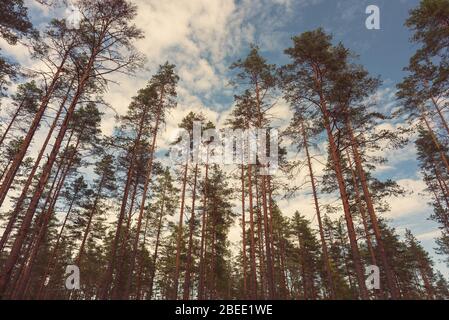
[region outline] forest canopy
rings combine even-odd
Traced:
[[[393,83],[364,64],[362,55],[323,26],[290,33],[287,44],[274,48],[282,61],[274,60],[264,41],[246,41],[239,51],[223,38],[225,52],[214,46],[220,23],[251,29],[237,18],[213,21],[217,29],[202,28],[212,19],[197,19],[186,24],[201,31],[184,42],[175,15],[166,21],[152,18],[157,10],[150,11],[139,1],[117,0],[30,1],[8,0],[0,2],[0,195],[0,299],[56,299],[79,300],[133,299],[137,300],[272,299],[301,300],[449,299],[447,270],[440,267],[449,263],[449,51],[449,0],[418,0],[403,23],[411,36],[406,42],[415,50],[398,68],[402,78]],[[399,225],[393,213],[395,201],[410,202],[417,193],[426,201],[426,212],[415,217],[419,224],[431,223],[435,252],[424,245],[409,224]],[[418,182],[424,187],[414,193],[404,185],[399,172],[410,168],[392,168],[390,155],[408,154],[411,149]],[[232,129],[238,141],[226,147],[224,156],[234,155],[238,162],[224,165],[215,160],[223,152],[218,141]],[[73,288],[67,287],[67,268],[75,266],[81,276]],[[367,281],[367,270],[377,271],[379,287]],[[185,57],[175,49],[184,46],[196,52],[196,56]],[[377,98],[388,83],[392,102]],[[174,161],[169,154],[180,149],[188,151]],[[168,50],[159,49],[171,37],[176,38]],[[415,214],[404,204],[400,217]],[[176,30],[171,35],[163,32],[167,23]],[[216,109],[204,107],[205,101],[211,106],[218,101]],[[243,154],[250,154],[251,161],[243,161]],[[161,32],[148,34],[147,27]],[[217,82],[224,89],[216,94]],[[44,19],[37,13],[48,12]]]

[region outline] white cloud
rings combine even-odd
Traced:
[[[393,197],[388,200],[391,209],[387,214],[386,212],[386,217],[391,218],[397,218],[409,215],[414,215],[418,213],[423,213],[423,219],[427,218],[429,210],[428,203],[430,199],[423,192],[426,187],[425,183],[420,179],[401,179],[396,182],[406,190],[412,193],[404,197],[400,197],[396,198]]]

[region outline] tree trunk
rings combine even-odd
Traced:
[[[14,210],[2,235],[0,242],[0,252],[2,252],[10,234],[12,230],[25,200],[35,174],[39,167],[40,162],[42,158],[56,126],[63,109],[68,97],[71,88],[73,83],[69,87],[69,89],[62,101],[56,115],[54,120],[51,126],[44,142],[36,159],[32,169],[28,176],[27,180],[18,199]]]
[[[263,247],[264,245],[264,238],[262,232],[263,232],[262,227],[262,217],[260,201],[259,182],[257,178],[257,173],[255,170],[254,174],[254,178],[256,190],[256,194],[257,212],[256,210],[257,218],[257,235],[258,239],[257,243],[258,247],[257,250],[259,258],[260,285],[261,297],[265,298],[266,294],[265,289],[266,272],[265,267],[265,259]]]
[[[216,298],[216,283],[215,279],[216,261],[216,227],[217,211],[216,204],[214,203],[211,217],[212,227],[212,235],[211,248],[210,252],[211,252],[210,274],[209,285],[208,284],[209,292],[209,299],[215,300]]]
[[[79,99],[90,76],[95,57],[99,48],[96,48],[90,58],[86,68],[83,73],[76,92],[70,105],[55,141],[53,148],[43,169],[35,191],[31,199],[29,207],[25,215],[21,226],[10,253],[7,259],[0,278],[0,294],[2,294],[9,281],[11,272],[19,256],[25,238],[29,228],[40,198],[49,178],[52,167],[55,161],[69,124],[74,112]],[[5,199],[1,194],[3,191],[3,184],[0,192],[0,200]],[[25,155],[26,149],[24,151],[18,153]],[[24,158],[22,155],[20,161]]]
[[[194,172],[194,181],[192,199],[192,205],[190,222],[189,239],[186,266],[186,271],[184,281],[183,296],[183,300],[190,300],[191,271],[192,257],[193,241],[193,237],[195,224],[194,218],[195,220],[195,207],[196,193],[196,189],[198,170],[198,165],[196,162]]]
[[[45,269],[44,268],[44,273],[42,277],[42,280],[37,293],[37,299],[41,299],[42,297],[43,292],[47,276],[50,275],[54,268],[57,262],[53,263],[54,260],[58,251],[61,238],[63,233],[65,229],[66,224],[70,215],[77,196],[77,193],[75,193],[69,205],[69,207],[65,216],[60,230],[57,236],[56,241]]]
[[[356,272],[358,285],[362,299],[368,299],[368,293],[366,288],[363,268],[359,251],[352,217],[350,212],[349,199],[344,182],[344,178],[341,170],[341,166],[339,154],[330,126],[328,119],[325,116],[325,125],[330,145],[331,152],[331,156],[334,163],[334,170],[336,174],[338,184],[346,221],[350,243],[352,253]]]
[[[320,108],[322,113],[324,125],[328,138],[331,158],[334,165],[334,168],[341,198],[350,242],[351,250],[354,262],[357,278],[361,298],[367,300],[369,297],[366,286],[364,272],[359,251],[354,225],[350,210],[349,200],[343,176],[340,155],[340,150],[337,150],[337,145],[330,125],[329,112],[327,109],[327,103],[320,92]],[[318,73],[315,69],[315,79],[317,86],[321,87],[321,84],[318,79]]]
[[[153,256],[153,267],[151,270],[149,286],[149,298],[152,299],[153,293],[154,280],[156,272],[157,260],[158,254],[158,250],[160,243],[160,237],[162,228],[162,224],[164,215],[165,200],[165,196],[164,196],[162,201],[161,208],[158,225],[157,230],[155,245]],[[164,192],[165,190],[167,188],[164,188]],[[165,191],[164,194],[165,195]]]
[[[274,269],[272,251],[272,233],[271,235],[268,219],[267,199],[266,182],[266,178],[263,174],[261,178],[262,188],[262,198],[263,218],[265,237],[264,235],[265,241],[266,258],[267,268],[266,273],[267,277],[268,289],[268,299],[273,299],[276,295],[275,291],[274,278]]]
[[[131,229],[131,223],[134,210],[134,206],[139,182],[137,177],[132,191],[130,207],[128,211],[128,216],[126,220],[126,224],[124,232],[125,233],[122,240],[121,245],[120,256],[120,260],[118,264],[117,272],[116,283],[112,291],[112,299],[116,300],[121,296],[126,299],[127,296],[122,292],[121,294],[119,290],[122,290],[121,285],[123,285],[123,281],[126,281],[122,272],[126,259],[127,242],[128,242]]]
[[[376,214],[374,208],[371,195],[368,187],[368,183],[365,172],[362,166],[362,161],[361,157],[359,153],[359,145],[354,135],[351,123],[349,119],[346,119],[348,131],[355,163],[356,169],[358,173],[364,196],[371,222],[374,232],[379,253],[384,267],[388,285],[393,299],[399,299],[399,293],[394,281],[395,275],[389,264],[382,237]]]
[[[26,266],[24,275],[22,280],[19,284],[18,291],[17,289],[12,297],[14,299],[22,299],[25,292],[26,286],[29,282],[33,266],[38,253],[42,242],[47,230],[49,222],[54,211],[55,206],[67,176],[73,164],[73,161],[80,142],[80,138],[78,137],[73,150],[71,154],[65,169],[58,183],[54,194],[51,199],[49,207],[45,213],[45,205],[42,214],[42,225],[38,230],[36,236],[36,242],[31,252],[28,264]]]
[[[250,163],[248,166],[248,189],[249,199],[250,221],[250,249],[251,271],[251,292],[250,296],[252,300],[257,299],[257,284],[256,263],[255,250],[254,227],[254,211],[253,204],[252,181],[252,166]]]
[[[125,183],[125,186],[121,203],[120,213],[118,218],[116,231],[112,245],[107,267],[106,271],[101,283],[98,293],[98,299],[105,299],[107,298],[112,279],[115,266],[116,254],[122,226],[125,215],[126,208],[128,200],[130,188],[132,183],[134,172],[134,168],[136,160],[136,154],[141,141],[140,141],[143,133],[143,129],[144,121],[146,117],[146,113],[144,113],[139,123],[138,132],[136,137],[131,152],[130,150],[131,156],[129,167],[127,173],[127,179]]]
[[[449,135],[449,126],[443,114],[441,109],[438,104],[436,100],[433,96],[431,96],[431,100],[435,108],[436,109],[440,119],[448,135]]]
[[[371,238],[371,236],[368,225],[368,221],[365,209],[362,203],[360,192],[357,179],[355,173],[353,169],[352,163],[348,149],[346,149],[346,152],[348,160],[349,168],[351,172],[352,180],[353,183],[356,203],[361,216],[368,248],[369,252],[370,252],[371,262],[373,265],[377,265],[377,261],[374,249]]]
[[[23,106],[24,101],[22,99],[22,101],[16,111],[15,111],[13,116],[10,121],[1,138],[0,139],[0,147],[2,146],[4,141],[10,130],[12,126],[20,112]]]
[[[149,216],[147,216],[145,223],[143,239],[141,246],[141,254],[140,254],[138,263],[139,267],[138,275],[136,283],[136,300],[140,300],[141,298],[141,280],[143,272],[143,268],[144,264],[143,261],[144,251],[146,243],[147,234],[148,226]]]
[[[100,182],[96,191],[96,197],[94,201],[93,206],[89,213],[88,217],[88,221],[84,232],[79,251],[78,252],[76,260],[76,265],[80,266],[81,265],[81,261],[88,235],[90,231],[91,223],[100,199],[105,180],[105,175],[103,174]]]
[[[314,200],[315,209],[317,217],[320,237],[323,255],[325,269],[327,277],[328,287],[331,299],[335,299],[335,290],[331,271],[331,267],[326,241],[324,235],[320,209],[318,199],[317,191],[315,183],[314,174],[312,166],[311,159],[308,146],[308,139],[306,131],[303,123],[301,123],[301,129],[303,138],[303,142],[306,154],[307,162],[309,171],[309,175],[311,180],[312,191]]]
[[[202,226],[201,234],[200,255],[200,261],[199,263],[200,269],[199,281],[198,296],[199,301],[204,299],[204,293],[205,267],[205,253],[206,239],[207,217],[207,201],[208,193],[207,195],[208,175],[208,166],[209,152],[209,148],[207,145],[207,152],[205,168],[205,174],[203,190],[203,195]]]
[[[247,269],[246,262],[247,264],[246,247],[246,231],[245,210],[245,193],[244,172],[244,166],[242,163],[241,168],[241,186],[242,208],[242,245],[243,267],[243,295],[246,300],[248,298],[247,291]]]
[[[181,245],[183,231],[184,207],[185,199],[185,195],[187,179],[188,166],[189,160],[189,155],[187,155],[186,164],[185,163],[183,182],[182,188],[181,203],[179,220],[178,229],[177,242],[176,259],[176,263],[174,279],[174,284],[172,296],[173,301],[178,299],[178,290],[180,265]]]
[[[55,89],[64,65],[69,55],[70,47],[64,54],[63,58],[54,75],[46,93],[42,100],[38,110],[22,143],[19,150],[15,156],[12,164],[8,171],[2,184],[0,188],[0,207],[1,207],[12,184],[14,178],[30,145],[35,133],[39,126],[41,120],[45,112],[50,99]],[[0,280],[0,295],[3,290],[5,285],[3,284],[5,280]],[[6,273],[10,274],[8,271]]]
[[[162,88],[161,93],[156,119],[155,127],[153,133],[152,141],[149,152],[150,157],[148,161],[147,167],[147,171],[144,186],[141,203],[140,204],[139,214],[137,222],[136,233],[133,245],[132,253],[129,272],[128,278],[125,286],[124,295],[126,299],[128,295],[130,288],[130,284],[135,265],[141,228],[142,221],[145,208],[145,205],[150,182],[151,182],[154,154],[156,144],[156,140],[163,106],[162,106],[164,94],[164,88]]]
[[[0,175],[0,184],[3,179],[4,175],[7,171],[9,167],[12,162],[12,159],[9,159],[8,162],[4,168],[1,174]]]

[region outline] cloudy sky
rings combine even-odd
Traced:
[[[175,63],[181,80],[178,88],[179,106],[169,117],[164,134],[158,143],[162,148],[174,139],[176,126],[188,111],[200,111],[219,125],[225,120],[233,103],[233,91],[228,85],[230,64],[237,59],[246,56],[250,43],[256,43],[270,63],[282,64],[288,61],[282,51],[291,45],[291,36],[320,27],[333,34],[334,38],[360,55],[360,62],[374,75],[380,75],[384,83],[376,96],[380,108],[387,112],[395,107],[394,94],[395,84],[401,80],[404,74],[402,69],[416,48],[408,40],[411,34],[403,25],[409,10],[418,4],[418,0],[208,0],[132,0],[138,7],[137,25],[145,32],[145,38],[137,42],[137,48],[148,57],[146,69],[132,78],[122,76],[114,78],[120,85],[111,84],[105,99],[120,113],[124,113],[131,98],[146,82],[159,65],[167,61]],[[412,144],[403,150],[387,152],[389,162],[375,173],[382,178],[391,178],[411,192],[405,198],[389,200],[392,210],[386,216],[401,234],[409,227],[432,255],[439,269],[449,276],[449,271],[434,253],[434,238],[439,235],[436,224],[428,220],[431,210],[426,204],[429,200],[423,193],[424,186],[417,168],[415,150]],[[314,219],[314,212],[308,188],[293,199],[279,202],[286,216],[297,209]],[[34,1],[26,1],[30,9],[31,18],[36,26],[44,26],[56,12],[36,5]],[[366,7],[373,4],[380,8],[381,30],[369,30],[365,28]],[[23,64],[32,67],[33,63],[24,49],[19,46],[11,47],[1,42],[4,53]],[[290,116],[288,106],[280,102],[272,112],[279,118],[279,126],[285,126]],[[114,126],[114,113],[106,113],[102,126],[105,135],[111,133]],[[323,203],[336,201],[331,198],[323,198]],[[233,237],[238,239],[238,230],[234,229]],[[320,150],[315,150],[316,158],[321,156]],[[300,184],[304,177],[299,176],[296,182]],[[66,11],[60,14],[70,15],[70,11]]]

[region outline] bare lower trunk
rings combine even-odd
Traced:
[[[28,210],[26,212],[18,233],[1,274],[0,279],[0,292],[2,294],[9,281],[12,270],[20,254],[24,240],[27,234],[40,199],[46,185],[50,176],[51,170],[58,154],[65,135],[79,99],[90,76],[96,52],[90,58],[85,70],[82,75],[76,92],[66,114],[55,141],[52,149],[42,170],[42,174],[40,177],[30,202]],[[26,150],[22,152],[25,154]]]
[[[317,190],[316,188],[313,169],[309,151],[307,134],[304,127],[304,123],[301,123],[301,129],[303,138],[303,142],[306,154],[307,161],[308,165],[310,180],[311,180],[312,192],[314,200],[315,209],[317,217],[322,250],[324,263],[327,279],[330,296],[331,300],[335,298],[334,290],[335,290],[333,281],[330,261],[326,242],[324,234],[321,216],[321,211],[319,206]]]
[[[187,178],[188,166],[188,159],[187,157],[184,171],[183,184],[182,188],[181,203],[179,221],[178,228],[177,243],[176,258],[176,262],[173,288],[172,299],[177,300],[178,298],[178,290],[179,278],[180,266],[181,244],[183,232],[184,208]]]
[[[263,248],[264,244],[264,239],[262,227],[262,217],[260,201],[259,183],[257,177],[257,173],[255,170],[254,174],[254,178],[256,190],[256,197],[257,209],[256,214],[257,218],[256,223],[257,221],[257,244],[258,248],[257,252],[259,257],[259,265],[260,283],[260,287],[261,297],[265,298],[266,294],[265,289],[266,289],[265,284],[266,278],[265,261],[265,257]]]
[[[193,242],[193,238],[195,222],[195,211],[196,189],[198,169],[198,164],[195,164],[194,175],[194,181],[192,199],[192,204],[190,222],[189,239],[187,256],[186,267],[186,271],[184,280],[183,297],[184,300],[190,300],[191,270],[192,258]]]
[[[368,225],[368,221],[365,209],[363,205],[358,184],[357,179],[354,172],[351,160],[348,149],[347,150],[347,155],[349,166],[351,173],[355,196],[356,203],[361,216],[368,248],[369,252],[370,252],[371,262],[373,265],[377,265],[377,261],[374,249],[371,238],[371,236]]]
[[[122,273],[123,268],[126,261],[126,257],[127,245],[131,229],[131,224],[132,218],[134,211],[134,206],[136,198],[136,195],[138,187],[138,177],[134,184],[133,191],[131,197],[131,202],[130,207],[128,211],[128,215],[126,220],[126,224],[124,232],[125,233],[121,242],[120,259],[118,263],[117,272],[116,283],[112,291],[112,299],[116,299],[120,298],[121,294],[125,299],[126,297],[124,293],[120,293],[122,282],[124,281],[124,277]]]
[[[262,206],[263,210],[264,236],[265,240],[266,260],[267,267],[266,271],[268,288],[268,299],[272,299],[276,296],[274,281],[274,268],[272,248],[272,235],[270,231],[270,227],[269,223],[267,203],[267,193],[266,176],[262,174],[261,180],[262,188]]]
[[[34,117],[29,129],[20,147],[20,149],[15,156],[12,164],[8,171],[0,188],[0,207],[1,207],[12,184],[15,176],[18,170],[36,132],[39,126],[41,120],[47,108],[47,106],[56,88],[60,75],[68,57],[71,49],[67,49],[55,73],[46,93],[43,98],[37,112]],[[4,284],[3,285],[4,280],[0,280],[0,295],[3,290]],[[8,270],[6,270],[7,274]]]
[[[57,125],[58,121],[63,109],[69,94],[68,90],[66,95],[61,103],[54,120],[48,132],[45,140],[36,159],[32,169],[28,176],[21,193],[18,199],[14,210],[3,233],[2,237],[0,241],[0,252],[2,252],[10,234],[13,228],[28,193],[30,187],[37,171],[39,167],[40,162],[44,154],[53,132]],[[69,87],[69,91],[72,85],[72,83]]]
[[[59,249],[60,242],[62,238],[63,233],[74,204],[78,193],[75,193],[70,203],[69,207],[65,216],[59,232],[57,236],[55,244],[51,252],[50,257],[46,266],[37,294],[37,298],[41,300],[42,296],[46,280],[47,280],[47,276],[51,274],[54,268],[58,261],[54,261]]]
[[[244,172],[244,167],[242,163],[241,168],[241,187],[242,209],[242,247],[243,269],[243,295],[246,300],[248,298],[247,293],[247,267],[246,262],[247,264],[246,247],[246,231],[245,210],[245,193]]]
[[[398,290],[394,281],[395,277],[394,273],[388,261],[387,254],[384,245],[376,213],[375,214],[374,206],[370,192],[368,187],[368,183],[365,172],[362,166],[362,162],[361,157],[359,153],[359,149],[358,143],[354,136],[352,126],[349,119],[347,119],[347,126],[353,152],[356,169],[359,177],[368,211],[376,240],[378,250],[384,267],[388,285],[390,290],[391,296],[394,300],[399,298],[399,294]]]
[[[136,286],[136,300],[140,300],[142,295],[141,283],[144,265],[144,260],[143,262],[144,257],[144,253],[146,242],[147,236],[148,224],[149,216],[147,216],[145,223],[143,238],[143,240],[141,246],[141,252],[138,260],[138,264],[139,268],[137,277]]]
[[[132,251],[129,271],[128,278],[125,285],[124,296],[126,299],[129,294],[131,278],[134,270],[138,247],[139,240],[141,229],[142,221],[145,208],[146,200],[149,187],[151,180],[153,167],[154,153],[156,145],[156,141],[162,109],[162,104],[164,93],[164,89],[162,89],[159,103],[159,107],[157,115],[156,122],[153,133],[152,142],[149,151],[149,158],[147,166],[147,171],[145,179],[144,186],[141,203],[140,204],[139,215],[137,221],[136,231],[136,235],[134,239]]]
[[[250,249],[251,271],[250,275],[251,279],[251,296],[250,294],[251,299],[257,299],[257,284],[256,263],[255,250],[254,227],[254,210],[253,203],[252,180],[252,166],[253,165],[249,164],[248,169],[248,188],[249,200],[250,222]]]
[[[205,271],[205,253],[206,239],[207,217],[207,199],[208,193],[207,195],[208,175],[208,161],[209,149],[207,149],[207,155],[205,167],[205,174],[203,192],[203,197],[202,222],[201,236],[200,253],[200,260],[199,264],[200,270],[199,280],[198,297],[200,300],[204,299],[204,293]]]
[[[130,152],[131,156],[129,167],[127,173],[127,179],[125,183],[125,186],[121,203],[121,206],[114,238],[112,245],[107,267],[106,271],[102,280],[100,286],[98,293],[98,299],[105,299],[108,297],[109,291],[113,276],[115,266],[116,254],[122,227],[123,221],[125,217],[125,213],[127,205],[131,184],[133,180],[134,171],[136,159],[136,154],[141,141],[140,142],[143,132],[143,126],[146,115],[145,112],[140,121],[137,135],[134,141],[134,144]]]
[[[325,112],[324,120],[330,146],[331,157],[334,165],[334,169],[336,176],[343,206],[344,212],[353,259],[361,298],[367,300],[369,296],[366,288],[364,272],[359,251],[355,230],[352,217],[350,211],[349,199],[344,181],[344,179],[341,168],[340,156],[330,127],[329,120],[327,117],[327,109]]]
[[[32,269],[34,265],[35,261],[48,227],[48,224],[54,211],[55,206],[67,176],[72,166],[80,140],[78,138],[72,153],[69,158],[63,173],[57,185],[53,196],[51,196],[51,191],[48,196],[49,207],[45,210],[46,206],[45,205],[42,214],[42,219],[40,228],[36,232],[35,236],[36,240],[31,252],[27,265],[26,265],[24,274],[19,284],[18,289],[14,291],[13,299],[22,299],[25,292],[26,287],[29,282],[31,274]]]
[[[154,279],[156,272],[157,260],[158,254],[158,250],[160,243],[160,238],[162,226],[162,223],[164,215],[165,197],[164,197],[161,205],[161,209],[157,230],[155,245],[153,256],[153,266],[151,270],[149,285],[149,298],[152,299],[153,293]]]

